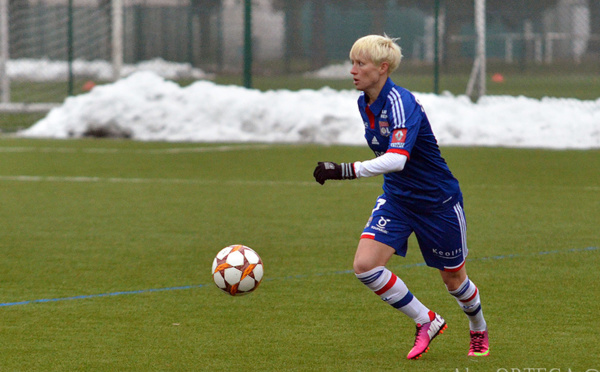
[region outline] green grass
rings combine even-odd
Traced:
[[[86,140],[59,141],[0,138],[0,192],[4,198],[0,212],[0,304],[29,301],[22,305],[0,306],[1,371],[121,370],[288,371],[496,371],[500,368],[539,368],[583,371],[598,367],[597,330],[593,323],[600,297],[597,269],[600,264],[600,197],[600,151],[559,151],[445,147],[442,152],[462,185],[469,228],[469,274],[480,288],[491,339],[492,356],[482,359],[467,358],[468,324],[453,298],[446,292],[437,272],[423,266],[415,241],[411,239],[408,258],[394,258],[388,266],[404,280],[415,295],[446,318],[450,329],[432,344],[432,350],[417,362],[404,359],[413,342],[414,323],[370,293],[350,272],[357,239],[380,190],[380,178],[318,184],[312,180],[312,169],[318,160],[352,161],[371,157],[366,147],[267,145],[232,145]],[[256,292],[238,299],[221,293],[211,281],[210,269],[214,255],[225,245],[243,243],[257,250],[265,262],[265,279]],[[143,292],[109,296],[96,295],[130,291]],[[183,286],[191,287],[153,292],[148,290]],[[65,299],[61,301],[35,302],[44,299]]]

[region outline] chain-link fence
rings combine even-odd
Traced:
[[[6,45],[0,58],[0,75],[4,75],[3,102],[59,102],[68,94],[80,91],[88,80],[99,82],[113,80],[115,65],[115,45],[119,45],[123,66],[122,74],[132,70],[126,67],[154,61],[155,68],[160,70],[161,63],[178,63],[189,72],[167,77],[187,81],[204,76],[227,82],[241,82],[244,69],[244,0],[0,0],[8,24],[2,28],[2,39]],[[398,82],[416,91],[448,90],[455,94],[464,94],[473,65],[476,41],[473,0],[252,0],[252,74],[261,87],[269,87],[270,80],[276,88],[279,77],[286,77],[294,87],[312,87],[318,84],[345,87],[335,79],[346,79],[351,89],[349,70],[345,65],[351,44],[361,36],[374,33],[399,37],[405,58],[400,68]],[[594,99],[600,96],[600,0],[486,0],[486,57],[488,94],[507,94],[539,97],[547,95]],[[114,13],[122,16],[122,33],[115,35]],[[115,13],[115,2],[122,6],[120,13]]]

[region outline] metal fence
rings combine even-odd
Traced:
[[[7,23],[2,29],[3,51],[0,57],[0,75],[4,75],[3,102],[50,102],[61,96],[50,89],[64,90],[67,79],[86,79],[89,72],[73,70],[73,61],[108,62],[114,69],[115,45],[119,45],[121,62],[130,65],[155,59],[186,64],[216,76],[242,74],[244,70],[244,0],[118,0],[122,12],[115,13],[115,0],[0,0]],[[298,75],[345,62],[352,43],[360,36],[375,33],[399,37],[404,54],[403,71],[433,79],[436,71],[440,73],[440,89],[463,93],[474,62],[476,40],[474,0],[252,0],[252,72],[254,76]],[[486,0],[486,48],[488,79],[500,82],[500,73],[513,75],[518,79],[544,71],[548,79],[571,79],[575,74],[579,78],[564,96],[578,96],[577,81],[585,81],[600,85],[600,0]],[[28,76],[23,66],[43,61],[36,70],[46,70],[49,81],[55,80],[56,84],[39,85],[41,78]],[[524,94],[510,89],[509,83],[504,93],[502,86],[495,86],[493,94]],[[114,14],[122,18],[122,33],[115,34]],[[600,96],[593,92],[581,97]],[[99,80],[112,78],[101,75]]]

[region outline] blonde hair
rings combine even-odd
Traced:
[[[400,38],[392,38],[384,34],[383,36],[379,35],[370,35],[359,38],[352,47],[349,54],[350,59],[354,60],[360,57],[368,59],[376,65],[379,66],[386,61],[389,65],[388,74],[392,74],[398,67],[403,56],[400,47],[396,42]]]

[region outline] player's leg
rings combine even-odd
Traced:
[[[469,320],[471,341],[468,356],[485,356],[489,355],[489,346],[487,326],[482,310],[480,297],[478,287],[467,277],[466,268],[464,265],[457,271],[440,271],[443,280],[450,294],[455,297],[460,307],[467,316]]]
[[[384,197],[380,197],[364,230],[356,252],[354,263],[354,269],[358,279],[387,303],[404,313],[417,323],[417,331],[415,345],[407,357],[411,359],[417,359],[427,350],[431,340],[445,329],[445,320],[422,304],[409,290],[404,282],[384,266],[395,253],[402,256],[406,254],[408,237],[413,233],[409,223],[410,218],[404,214],[401,207],[387,201]]]
[[[469,320],[470,325],[471,347],[468,355],[486,356],[489,352],[487,325],[483,316],[478,287],[468,278],[465,263],[468,252],[467,243],[467,228],[465,215],[460,202],[440,214],[422,216],[415,232],[426,262],[430,266],[438,268],[449,293],[454,297]]]
[[[428,352],[430,342],[447,328],[446,324],[443,318],[426,307],[413,295],[402,280],[384,266],[394,254],[394,249],[389,246],[371,239],[361,239],[355,256],[354,269],[358,279],[387,303],[399,310],[415,321],[416,327],[415,344],[407,356],[408,359],[419,359],[423,353]]]
[[[476,285],[471,281],[467,275],[465,265],[457,272],[440,271],[443,280],[450,294],[456,298],[458,304],[469,319],[470,329],[477,332],[485,331],[488,328],[481,309],[481,304],[479,291]]]
[[[354,270],[357,278],[370,289],[375,293],[380,296],[382,300],[405,314],[417,323],[425,323],[430,321],[429,313],[429,309],[422,304],[409,290],[404,282],[388,269],[385,266],[395,252],[393,248],[387,245],[372,239],[366,239],[364,238],[360,240],[356,253],[354,263]]]

